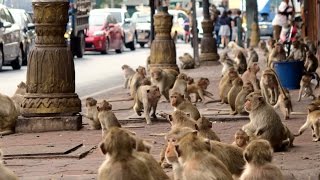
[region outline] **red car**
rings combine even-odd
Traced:
[[[110,49],[115,49],[116,53],[122,53],[123,49],[123,37],[124,39],[122,27],[117,24],[116,18],[111,15],[112,14],[107,13],[105,9],[95,9],[90,11],[89,22],[89,27],[86,33],[86,36],[85,41],[86,45],[85,50],[88,51],[100,51],[102,55],[103,54],[107,54]]]

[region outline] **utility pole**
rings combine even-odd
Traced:
[[[192,10],[193,8],[192,15],[192,25],[193,41],[193,52],[196,66],[199,66],[200,65],[199,56],[199,51],[198,38],[197,25],[196,6],[196,0],[191,0],[192,2]]]

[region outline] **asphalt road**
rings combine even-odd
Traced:
[[[150,48],[137,48],[134,52],[127,49],[122,54],[117,54],[111,51],[108,55],[102,55],[96,52],[87,52],[82,59],[74,58],[75,65],[76,79],[76,91],[81,98],[101,93],[108,90],[108,89],[120,86],[123,84],[123,78],[121,68],[122,64],[127,64],[134,68],[138,67],[140,65],[145,65],[146,59],[150,52]],[[12,96],[14,93],[18,84],[22,81],[26,81],[27,66],[23,66],[21,70],[14,70],[9,66],[3,67],[3,72],[0,72],[0,92],[7,95]]]

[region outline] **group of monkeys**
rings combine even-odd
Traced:
[[[313,141],[320,141],[320,99],[316,100],[308,106],[308,114],[306,122],[295,136],[283,123],[274,108],[280,106],[285,117],[288,118],[292,108],[289,92],[282,87],[271,63],[282,59],[276,59],[282,51],[278,44],[260,42],[260,48],[266,52],[268,66],[262,73],[260,80],[256,77],[260,69],[258,62],[259,57],[254,48],[250,48],[248,55],[246,50],[231,42],[228,47],[234,49],[235,57],[233,61],[226,53],[222,55],[220,61],[223,66],[221,79],[219,85],[219,96],[222,103],[228,103],[231,108],[231,114],[249,114],[250,121],[235,133],[235,141],[231,144],[221,142],[219,137],[212,129],[212,123],[206,118],[201,115],[195,104],[200,101],[204,103],[209,102],[206,98],[213,99],[213,94],[206,90],[210,83],[208,78],[202,77],[196,82],[185,74],[171,69],[153,68],[148,69],[150,76],[148,78],[146,68],[139,66],[135,71],[127,65],[122,66],[125,79],[124,88],[129,88],[130,95],[134,102],[132,108],[140,116],[143,112],[147,124],[152,124],[151,118],[157,118],[156,108],[162,95],[174,110],[171,114],[159,113],[171,123],[171,130],[164,135],[166,142],[160,154],[160,163],[150,154],[151,144],[140,138],[133,132],[122,127],[112,110],[112,106],[108,101],[104,100],[98,103],[95,99],[90,97],[86,99],[86,107],[87,111],[84,115],[90,120],[90,127],[94,129],[102,129],[102,141],[99,146],[106,158],[98,170],[98,179],[105,179],[116,180],[120,179],[131,180],[165,180],[170,179],[161,167],[172,166],[174,180],[190,180],[209,179],[216,180],[220,179],[227,180],[238,179],[242,180],[277,179],[284,179],[280,169],[272,163],[272,151],[283,151],[293,146],[294,137],[300,135],[311,125]],[[17,179],[15,175],[0,162],[0,179]],[[312,78],[316,69],[311,70],[315,64],[309,65],[315,56],[308,55],[304,58],[306,75],[310,73]],[[14,107],[16,101],[11,100],[11,109],[15,109],[15,113],[19,114],[18,107]],[[303,84],[303,90],[306,95],[309,91],[307,85]],[[0,122],[7,122],[2,114]],[[3,102],[6,97],[2,94],[0,101]],[[312,48],[305,48],[309,55]],[[0,123],[1,130],[5,129],[3,123]]]

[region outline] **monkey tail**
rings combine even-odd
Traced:
[[[314,79],[316,79],[317,83],[315,87],[316,90],[319,86],[319,82],[320,80],[319,75],[315,72],[312,73]]]
[[[307,116],[307,119],[305,123],[303,124],[299,130],[298,134],[297,134],[293,136],[298,136],[302,135],[305,130],[309,127],[311,126],[311,122],[308,118]]]
[[[270,69],[274,74],[278,83],[280,92],[284,95],[285,98],[288,98],[282,85],[276,72],[271,68]]]

